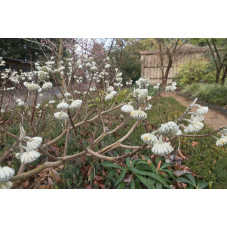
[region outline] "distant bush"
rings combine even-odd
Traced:
[[[195,59],[188,62],[181,66],[178,72],[178,74],[175,78],[175,80],[179,85],[181,87],[189,84],[201,82],[210,83],[215,82],[215,73],[212,68],[211,64],[206,60],[203,58],[198,58],[200,59]]]
[[[202,100],[206,102],[220,106],[227,106],[227,85],[222,86],[218,84],[207,84],[193,83],[195,84],[187,85],[182,89],[181,93],[190,95],[194,97],[197,97]]]

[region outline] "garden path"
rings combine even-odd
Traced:
[[[204,120],[205,124],[206,124],[211,127],[215,130],[216,130],[223,126],[227,126],[227,118],[225,115],[211,109],[210,108],[208,113],[204,115]],[[168,92],[160,94],[162,95],[160,96],[164,97],[172,97],[176,99],[176,101],[177,101],[183,105],[183,106],[187,107],[190,105],[191,101],[191,100],[185,98],[177,94],[175,93],[177,92]],[[195,110],[193,109],[192,109],[193,111]]]

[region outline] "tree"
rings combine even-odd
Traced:
[[[172,66],[175,54],[178,52],[183,45],[185,41],[179,38],[175,38],[169,39],[157,38],[159,39],[152,39],[154,44],[158,50],[159,54],[160,62],[160,67],[162,74],[162,84],[164,87],[167,83],[169,72]],[[167,65],[165,70],[164,62],[167,58]]]
[[[0,56],[3,57],[13,58],[18,59],[32,61],[34,62],[35,61],[42,58],[44,55],[44,54],[38,45],[34,42],[27,41],[26,39],[18,38],[7,38],[3,39],[4,38],[0,39]],[[45,47],[43,51],[48,52],[48,51]],[[34,40],[36,39],[32,39],[30,40]]]
[[[194,39],[189,39],[189,43],[190,42],[199,46],[208,46],[210,51],[210,54],[212,61],[214,64],[216,71],[216,76],[215,74],[216,79],[216,83],[219,83],[221,74],[222,74],[221,80],[221,84],[224,85],[226,77],[227,69],[227,39],[225,38],[218,38],[220,39],[214,38],[198,38]]]
[[[126,39],[115,39],[112,50],[110,56],[115,59],[115,66],[121,70],[124,75],[124,79],[127,80],[132,79],[134,82],[140,78],[141,74],[141,51],[150,50],[152,49],[153,45],[152,40],[149,38],[139,38],[137,39],[130,38]]]

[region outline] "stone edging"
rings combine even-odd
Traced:
[[[203,105],[207,106],[211,109],[219,112],[226,116],[227,116],[227,109],[222,107],[216,106],[216,105],[205,102],[198,99],[197,103]],[[181,96],[190,100],[194,100],[195,98],[195,97],[184,94],[182,94],[178,91],[176,91],[176,94]]]

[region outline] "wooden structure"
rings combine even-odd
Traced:
[[[162,81],[162,76],[160,60],[160,53],[157,51],[144,51],[142,52],[141,53],[141,77],[150,79],[150,84],[161,83]],[[173,64],[169,72],[167,83],[170,83],[172,80],[177,74],[179,66],[180,66],[189,61],[206,55],[206,54],[210,52],[208,47],[198,47],[191,45],[185,44],[176,52],[173,58]],[[164,57],[164,71],[166,70],[168,62],[168,58],[166,54],[162,57]]]
[[[3,59],[6,63],[5,62],[5,66],[0,66],[0,71],[3,71],[5,69],[11,69],[13,72],[14,70],[20,72],[21,69],[23,72],[27,72],[31,71],[32,67],[33,67],[33,63],[28,61],[16,59],[8,58],[3,58]]]

